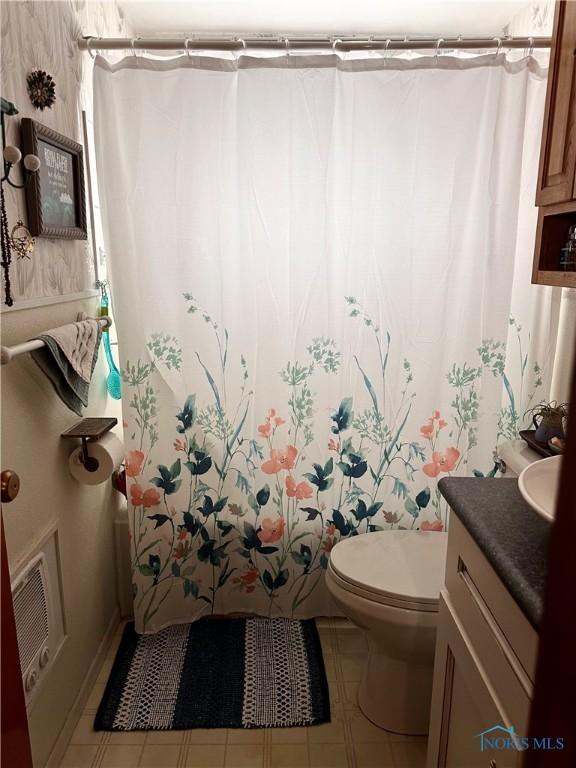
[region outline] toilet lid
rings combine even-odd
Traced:
[[[352,586],[372,594],[381,602],[390,601],[418,605],[437,604],[444,579],[448,534],[439,532],[391,530],[359,535],[339,542],[331,551],[330,566],[340,578]]]

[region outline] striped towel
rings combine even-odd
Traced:
[[[31,353],[33,358],[49,379],[63,402],[78,415],[82,416],[82,406],[87,406],[90,381],[98,355],[98,351],[102,333],[101,326],[96,320],[90,319],[52,329],[36,337],[44,342],[44,347]]]

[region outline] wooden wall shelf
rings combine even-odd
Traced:
[[[570,227],[576,224],[576,2],[558,0],[556,4],[540,161],[538,186],[536,200],[539,210],[532,281],[538,284],[576,288],[576,271],[560,271],[560,257],[562,249],[568,241]]]
[[[569,239],[569,227],[576,225],[576,200],[563,203],[541,207],[539,210],[534,263],[532,282],[540,284],[569,287],[576,287],[576,272],[564,271],[559,270],[561,250]]]

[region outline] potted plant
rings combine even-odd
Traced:
[[[548,402],[543,401],[526,412],[532,415],[532,420],[536,431],[534,437],[536,441],[547,444],[549,440],[555,437],[560,438],[564,438],[564,422],[568,413],[568,403],[559,404],[555,401]]]

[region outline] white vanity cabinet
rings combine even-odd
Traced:
[[[453,513],[449,535],[445,587],[441,593],[438,620],[427,768],[511,768],[522,764],[522,752],[514,749],[481,749],[481,733],[495,728],[486,738],[510,738],[504,729],[513,728],[517,738],[526,737],[536,661],[538,634],[524,615],[460,520]]]

